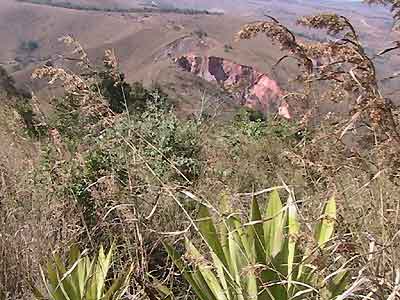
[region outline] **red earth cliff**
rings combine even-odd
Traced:
[[[190,72],[210,82],[215,82],[232,94],[234,100],[239,104],[245,106],[250,107],[266,114],[272,114],[277,113],[283,117],[287,118],[291,118],[287,103],[282,100],[282,92],[276,81],[269,78],[266,74],[259,72],[252,67],[239,64],[219,57],[207,56],[200,56],[191,54],[178,57],[176,60],[177,65],[185,71]]]

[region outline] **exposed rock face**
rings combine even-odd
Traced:
[[[222,87],[233,95],[234,100],[241,105],[253,108],[266,114],[277,113],[286,118],[291,118],[287,103],[282,100],[282,92],[277,83],[266,75],[249,66],[241,65],[236,63],[219,57],[207,56],[201,56],[190,54],[179,57],[176,60],[177,65],[185,71],[190,72],[210,82],[216,82]]]

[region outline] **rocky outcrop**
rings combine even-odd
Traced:
[[[227,91],[230,92],[236,102],[241,105],[253,108],[266,114],[270,114],[277,113],[286,118],[290,118],[287,102],[282,101],[282,92],[276,81],[272,80],[265,74],[260,72],[249,66],[242,65],[219,57],[209,56],[202,56],[190,54],[181,56],[176,59],[177,65],[183,70],[194,74],[210,82],[216,82]]]

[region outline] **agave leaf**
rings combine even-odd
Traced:
[[[263,298],[280,300],[281,299],[288,299],[288,294],[285,285],[279,283],[287,279],[287,275],[288,241],[286,238],[283,244],[282,249],[275,257],[269,260],[265,270],[261,274],[263,285],[272,284],[268,288],[263,290],[261,294]]]
[[[92,281],[95,274],[96,260],[88,257],[84,257],[85,268],[85,272],[86,274],[84,284],[84,288],[83,290],[84,296],[87,300],[91,300],[95,296],[93,287],[92,286],[93,282]]]
[[[283,226],[284,220],[283,216],[282,203],[280,199],[279,194],[275,189],[271,194],[269,198],[268,205],[266,209],[265,215],[264,230],[265,247],[267,257],[275,257],[279,253],[282,248],[284,238],[283,237]]]
[[[348,280],[350,275],[348,271],[346,270],[342,270],[337,273],[329,283],[328,285],[328,289],[331,295],[332,300],[333,299],[345,292],[347,288],[348,284]]]
[[[111,263],[113,246],[106,257],[102,248],[100,249],[97,260],[95,259],[91,260],[88,256],[84,256],[85,251],[81,253],[77,248],[71,247],[68,259],[69,263],[67,268],[62,261],[60,256],[56,254],[53,255],[53,261],[47,264],[47,271],[45,275],[41,267],[40,269],[42,278],[45,284],[50,300],[94,300],[107,299],[103,297],[106,277],[109,268]],[[126,290],[123,289],[124,285],[119,284],[122,283],[126,284],[128,277],[124,276],[122,278],[127,280],[115,281],[110,289],[111,293],[107,294],[107,296],[111,294],[112,299],[120,299]],[[36,289],[32,289],[36,298],[42,299],[43,295]]]
[[[219,279],[223,289],[226,291],[226,296],[229,300],[233,300],[234,299],[234,295],[232,293],[232,288],[235,284],[233,282],[232,276],[227,272],[229,272],[217,256],[213,253],[211,253],[211,254],[217,273]]]
[[[261,219],[261,213],[259,209],[257,201],[253,197],[252,205],[249,218],[250,222],[244,225],[246,230],[243,230],[242,242],[246,251],[247,264],[247,268],[241,271],[245,273],[246,283],[246,299],[252,300],[257,299],[258,294],[258,290],[257,279],[255,272],[256,265],[263,262],[263,258],[262,253],[264,253],[261,240],[263,232],[262,224]]]
[[[40,274],[42,278],[43,282],[45,286],[50,299],[60,299],[62,300],[66,298],[62,294],[61,290],[55,291],[55,287],[53,283],[57,284],[57,276],[56,271],[55,271],[50,263],[48,263],[46,272],[47,272],[47,281],[43,270],[41,266],[40,267]]]
[[[105,286],[105,282],[110,265],[114,246],[112,245],[106,256],[103,246],[101,246],[97,257],[97,260],[93,259],[92,264],[91,270],[89,274],[90,279],[88,284],[87,298],[95,300],[102,298]]]
[[[78,246],[75,244],[71,246],[69,252],[69,266],[71,266],[81,257],[81,253]]]
[[[230,222],[228,216],[227,220],[226,218],[222,218],[221,222],[218,223],[218,231],[220,239],[220,243],[225,257],[228,269],[230,274],[232,274],[233,270],[232,269],[232,264],[230,260],[229,239],[228,239]],[[222,215],[227,215],[230,211],[230,207],[229,198],[227,194],[222,194],[220,202],[220,210]]]
[[[58,283],[57,287],[58,289],[59,287],[66,299],[75,299],[78,297],[78,293],[77,288],[73,285],[73,281],[72,280],[71,275],[75,270],[75,268],[79,262],[79,261],[74,262],[71,267],[67,270],[59,255],[54,255],[54,261],[56,269],[57,279]]]
[[[202,204],[199,210],[198,221],[198,226],[203,238],[207,244],[211,249],[210,250],[216,254],[224,265],[228,267],[224,252],[221,244],[219,240],[217,232],[210,214],[208,208]]]
[[[212,291],[210,287],[206,281],[196,262],[195,261],[196,265],[189,270],[190,273],[193,279],[197,284],[204,295],[205,298],[208,299],[212,300],[216,300]]]
[[[125,294],[129,284],[133,270],[133,265],[131,265],[128,269],[115,280],[114,281],[112,285],[107,291],[101,299],[104,300],[112,300],[110,299],[116,300],[121,299],[124,294]]]
[[[79,288],[80,297],[83,298],[85,294],[86,291],[85,291],[89,277],[88,279],[89,273],[88,275],[89,269],[88,271],[90,264],[90,258],[86,256],[81,258],[81,262],[78,266],[77,275],[75,276],[77,283],[77,285]]]
[[[332,197],[325,205],[324,214],[320,222],[317,226],[315,234],[315,238],[320,248],[322,249],[329,240],[331,237],[334,231],[335,222],[336,218],[336,202],[334,197]]]
[[[297,237],[300,229],[300,225],[297,219],[297,209],[293,199],[291,195],[289,195],[288,204],[288,250],[287,265],[288,279],[287,277],[288,283],[288,289],[292,288],[291,287],[291,283],[293,275],[294,266],[294,262],[296,255],[296,247]]]
[[[80,252],[78,246],[72,246],[70,252],[69,258],[70,264],[70,268],[76,265],[74,269],[71,273],[71,284],[75,287],[77,299],[82,299],[84,295],[85,284],[87,279],[86,260],[89,258],[85,256],[81,257],[85,254]]]
[[[94,279],[95,277],[96,283],[95,281],[96,291],[96,299],[100,299],[102,297],[102,293],[104,289],[105,283],[105,281],[109,268],[112,254],[113,246],[112,246],[107,255],[105,255],[103,246],[101,246],[99,251],[96,268],[95,275]]]
[[[195,280],[194,275],[194,273],[186,266],[184,261],[182,259],[181,255],[171,246],[166,242],[163,242],[164,247],[175,265],[180,271],[185,279],[190,285],[193,289],[197,296],[202,300],[209,300],[208,296],[210,296],[206,293],[207,292],[202,290],[198,283],[198,280]]]
[[[89,300],[96,300],[97,292],[97,285],[96,287],[97,279],[97,263],[96,259],[90,259],[89,262],[87,270],[88,270],[87,280],[85,289],[86,289],[85,297]],[[101,250],[102,249],[100,249],[99,254]]]
[[[264,215],[264,219],[265,219],[263,227],[264,231],[264,239],[266,254],[266,269],[261,273],[262,285],[277,283],[282,280],[284,280],[287,273],[288,244],[286,239],[284,237],[284,230],[287,220],[287,215],[284,211],[282,203],[278,193],[275,189],[270,195]],[[276,284],[262,290],[259,299],[287,299],[287,293],[285,287],[280,284]]]
[[[197,267],[200,271],[209,288],[213,294],[216,300],[227,300],[225,293],[220,284],[218,279],[211,270],[211,266],[207,263],[205,259],[200,253],[197,249],[190,241],[191,240],[186,239],[186,246],[188,253],[197,263]]]
[[[27,279],[27,283],[29,286],[30,290],[31,290],[34,297],[38,300],[46,300],[46,299],[39,289],[35,286],[34,282],[29,278]],[[46,286],[47,288],[47,283],[43,273],[43,271],[41,267],[38,268],[40,268],[40,272],[43,277],[44,281],[44,283]],[[2,295],[0,291],[0,299],[5,299],[5,294],[3,298],[1,297]]]
[[[35,286],[31,286],[31,289],[33,294],[36,299],[41,300],[46,300],[46,296],[45,298],[44,296]]]
[[[257,201],[255,198],[253,198],[251,210],[250,215],[250,220],[252,223],[251,227],[252,231],[252,237],[254,240],[254,246],[256,258],[256,262],[259,264],[264,264],[266,260],[266,250],[264,246],[265,242],[264,235],[261,212]]]
[[[162,296],[162,300],[175,300],[175,298],[172,291],[158,280],[149,274],[149,275],[152,279],[153,282],[152,285],[161,295]]]
[[[278,193],[275,191],[271,193],[263,218],[257,201],[253,199],[248,223],[242,224],[240,218],[232,213],[218,225],[218,233],[206,207],[201,208],[198,223],[200,231],[209,248],[213,263],[213,269],[190,241],[186,242],[189,257],[193,258],[193,264],[187,265],[171,246],[166,246],[168,253],[201,300],[280,300],[306,297],[309,293],[317,291],[311,285],[320,281],[315,267],[307,264],[309,251],[304,253],[299,251],[297,241],[300,229],[297,213],[297,207],[291,194],[284,209]],[[336,205],[332,198],[326,205],[324,212],[326,218],[323,220],[316,236],[321,248],[331,237],[333,233],[333,227],[325,221],[336,217]],[[331,275],[326,282],[326,291],[333,295],[340,295],[346,287],[346,274],[339,272]]]
[[[48,289],[49,290],[51,295],[54,299],[61,300],[67,300],[69,299],[67,295],[65,295],[65,291],[63,291],[62,283],[61,281],[60,283],[58,270],[56,265],[55,264],[53,269],[53,265],[49,262],[47,265],[47,277],[49,282]],[[54,261],[55,261],[57,256],[55,253],[54,257]]]
[[[49,286],[54,290],[57,286],[59,282],[58,281],[57,271],[54,268],[52,263],[48,262],[46,271],[47,279]],[[44,278],[44,283],[46,283],[46,278]]]
[[[231,274],[232,272],[232,264],[230,255],[229,244],[229,237],[228,239],[229,233],[229,226],[227,221],[223,219],[223,221],[219,223],[219,233],[220,241],[223,253],[226,260],[227,266],[228,269]]]
[[[231,262],[231,274],[235,282],[234,288],[236,297],[240,300],[244,300],[243,291],[245,290],[242,285],[242,270],[248,265],[244,247],[243,248],[241,235],[243,235],[240,221],[237,217],[231,216],[228,220],[229,228],[228,239],[229,247]]]
[[[256,300],[258,296],[258,289],[257,278],[255,272],[254,266],[249,266],[249,267],[245,275],[244,275],[247,279],[247,292],[246,299],[252,300]]]
[[[66,274],[67,272],[66,268],[61,258],[58,254],[55,254],[53,255],[54,265],[58,274]]]

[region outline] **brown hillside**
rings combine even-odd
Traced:
[[[190,52],[226,57],[243,64],[254,66],[266,73],[271,73],[271,67],[280,55],[279,49],[262,38],[251,42],[234,42],[234,35],[247,20],[241,17],[205,15],[161,14],[157,13],[145,14],[110,13],[72,10],[24,3],[8,0],[0,2],[0,39],[5,43],[0,54],[0,61],[18,81],[28,83],[31,87],[30,74],[35,67],[51,60],[55,64],[62,64],[61,55],[69,53],[59,38],[66,35],[72,35],[87,49],[91,57],[100,63],[105,49],[115,48],[122,70],[126,73],[128,81],[140,80],[147,84],[158,81],[167,86],[174,86],[171,92],[181,96],[198,99],[205,91],[195,78],[188,78],[193,82],[187,87],[188,79],[182,85],[180,79],[183,75],[178,73],[170,58]],[[28,53],[21,51],[21,42],[35,40],[40,47]],[[282,75],[276,74],[276,78],[286,82],[287,74],[284,69]],[[227,52],[224,45],[229,45],[233,48]]]
[[[255,1],[250,4],[246,1],[165,1],[152,3],[169,4],[179,7],[188,7],[226,10],[226,15],[196,15],[149,13],[125,13],[76,10],[24,3],[13,0],[3,0],[0,4],[0,38],[2,42],[2,50],[0,54],[0,62],[17,80],[20,84],[34,86],[30,81],[30,74],[35,67],[49,61],[62,66],[61,55],[67,54],[65,46],[57,40],[62,36],[71,35],[81,42],[90,54],[92,59],[100,62],[105,49],[114,48],[120,61],[122,71],[126,73],[128,81],[140,80],[148,84],[158,81],[167,86],[174,86],[172,92],[181,98],[198,98],[204,91],[197,81],[191,78],[193,84],[186,89],[188,78],[183,85],[180,79],[183,75],[178,73],[170,58],[189,53],[198,53],[202,55],[223,57],[243,64],[252,66],[270,75],[282,85],[287,83],[288,74],[293,75],[294,69],[290,66],[283,66],[278,73],[272,74],[271,67],[282,54],[278,48],[265,39],[261,38],[248,42],[233,42],[234,36],[243,24],[259,18],[261,13],[266,12],[279,18],[285,23],[292,24],[298,15],[324,11],[334,7],[311,0],[312,5],[305,6],[296,2],[276,1]],[[341,6],[339,13],[348,14],[363,33],[363,38],[368,48],[377,49],[390,45],[391,36],[386,34],[389,30],[387,22],[390,18],[388,13],[366,9],[359,11]],[[75,3],[108,7],[129,7],[148,2],[122,0],[96,1],[81,1]],[[375,45],[376,35],[387,36],[387,44]],[[314,32],[305,32],[294,26],[294,32],[302,32],[305,38],[320,35]],[[31,41],[37,43],[38,48],[31,50],[24,49],[23,45]],[[389,74],[391,70],[383,69],[382,75]]]

